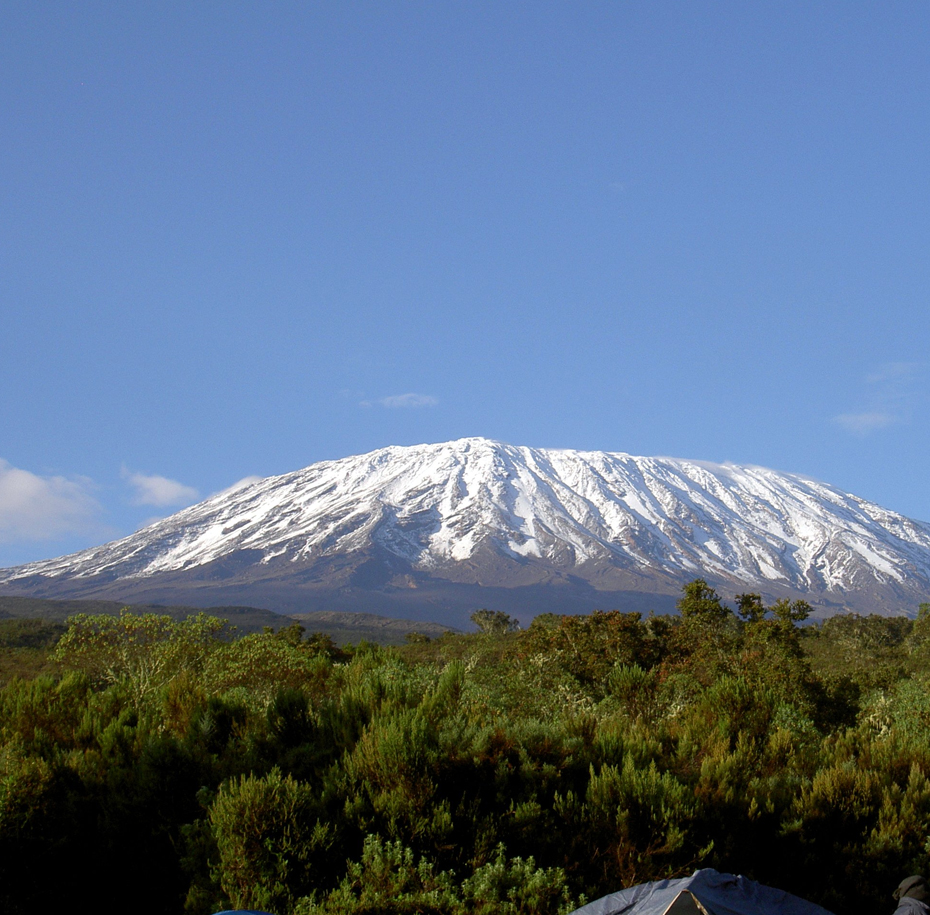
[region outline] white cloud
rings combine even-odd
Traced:
[[[190,504],[198,498],[197,490],[178,482],[159,475],[148,475],[136,472],[132,472],[123,467],[122,476],[135,491],[131,502],[136,505],[146,505],[160,507],[176,506]]]
[[[44,477],[14,467],[0,458],[0,541],[11,542],[18,540],[43,540],[71,534],[88,534],[99,530],[99,517],[103,508],[91,494],[92,483],[84,478],[70,479],[59,476]]]
[[[896,417],[888,413],[876,412],[865,412],[856,414],[842,414],[834,417],[834,422],[846,430],[856,434],[863,435],[894,424],[898,421]]]
[[[398,408],[405,408],[428,407],[436,406],[439,402],[438,398],[428,395],[413,393],[407,393],[403,394],[387,396],[373,401],[364,400],[359,405],[366,407],[376,405],[391,409]]]
[[[240,489],[244,488],[262,480],[262,477],[254,475],[250,475],[243,478],[220,492],[231,493]]]
[[[866,381],[871,384],[884,384],[896,387],[893,389],[899,392],[902,386],[908,387],[911,381],[915,380],[923,367],[921,363],[913,362],[895,362],[884,364],[876,371],[866,376]]]
[[[919,382],[925,364],[913,362],[886,363],[866,376],[865,409],[858,412],[840,414],[832,418],[833,422],[848,431],[858,435],[865,435],[895,425],[909,422],[914,409],[920,399]]]

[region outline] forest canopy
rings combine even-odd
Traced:
[[[757,595],[737,595],[731,607],[700,579],[685,587],[675,617],[611,611],[581,616],[542,615],[522,631],[508,615],[477,610],[479,633],[411,637],[405,647],[345,646],[295,626],[239,636],[223,621],[202,614],[182,621],[152,614],[72,617],[67,627],[36,623],[0,623],[3,670],[16,672],[0,690],[0,909],[11,914],[65,908],[77,887],[92,887],[97,910],[200,915],[232,906],[299,915],[375,912],[558,913],[625,886],[711,867],[748,876],[852,915],[892,909],[891,892],[903,875],[927,871],[930,834],[930,604],[922,605],[916,619],[846,615],[799,627],[810,609],[801,601],[765,605]]]

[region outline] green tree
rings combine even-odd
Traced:
[[[527,659],[545,660],[547,665],[559,668],[569,673],[583,686],[591,688],[597,698],[601,697],[608,676],[616,665],[637,665],[648,670],[658,661],[660,647],[650,635],[649,627],[643,622],[640,613],[622,613],[618,611],[595,611],[588,615],[536,619],[520,640],[519,653]]]
[[[736,600],[737,606],[736,611],[739,617],[747,622],[753,623],[757,623],[762,621],[768,611],[764,606],[760,595],[755,593],[744,593],[736,596]]]
[[[802,622],[810,616],[811,610],[810,604],[803,600],[796,600],[792,602],[787,599],[781,599],[774,604],[771,608],[772,613],[776,621],[787,627],[792,627],[798,623]]]
[[[216,843],[219,859],[214,871],[214,877],[234,907],[290,911],[298,897],[308,894],[313,886],[324,880],[314,866],[332,842],[332,826],[321,821],[319,806],[309,785],[299,782],[275,769],[264,777],[249,775],[224,783],[209,811],[209,821]]]
[[[723,622],[730,616],[730,612],[722,603],[720,598],[714,589],[708,585],[704,579],[698,578],[684,585],[682,589],[683,596],[679,600],[676,605],[684,621],[697,621],[703,623],[712,623]],[[754,594],[747,597],[755,597]]]
[[[426,857],[419,857],[400,841],[386,842],[376,835],[365,837],[361,863],[349,862],[347,875],[338,888],[320,902],[307,898],[297,903],[296,915],[431,915],[564,915],[577,907],[567,888],[563,869],[537,867],[534,859],[507,858],[504,847],[500,844],[493,859],[475,869],[472,875],[461,881],[450,871],[439,871]]]
[[[732,672],[735,655],[738,649],[740,634],[739,622],[731,610],[723,604],[715,590],[703,579],[698,578],[682,587],[682,596],[676,604],[682,618],[670,637],[669,659],[671,666],[696,678],[706,685],[720,674]]]
[[[227,622],[202,613],[179,622],[168,615],[145,614],[137,615],[124,608],[118,616],[78,614],[70,618],[68,630],[58,643],[54,657],[67,668],[84,671],[94,681],[103,686],[125,681],[137,701],[145,700],[182,670],[191,672],[201,668],[208,650],[220,644],[219,636],[227,626]]]
[[[500,635],[517,631],[520,627],[518,621],[503,611],[494,611],[486,609],[479,609],[471,614],[470,619],[482,633],[490,635]]]
[[[930,638],[930,602],[924,602],[919,605],[916,616],[911,631],[911,640],[913,644],[927,642]]]

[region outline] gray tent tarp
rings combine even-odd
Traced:
[[[742,876],[720,873],[712,869],[702,869],[685,878],[641,884],[598,899],[576,910],[572,915],[699,915],[833,915],[829,911],[815,904],[775,888],[765,886]]]

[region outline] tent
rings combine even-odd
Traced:
[[[246,910],[238,909],[236,910],[224,910],[214,914],[217,915],[270,915],[272,914],[258,910]]]
[[[702,869],[685,878],[641,884],[598,899],[576,910],[572,915],[704,915],[833,915],[828,910],[778,889],[765,886],[742,876],[720,873],[712,869]]]

